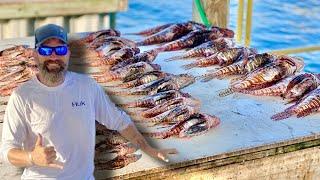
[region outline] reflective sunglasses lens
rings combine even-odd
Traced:
[[[57,46],[59,47],[55,47],[55,53],[58,55],[66,55],[68,51],[68,48],[65,46]]]
[[[50,56],[52,54],[53,50],[52,48],[48,47],[39,47],[38,50],[39,54],[43,56]]]

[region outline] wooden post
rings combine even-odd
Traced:
[[[110,26],[111,28],[115,28],[116,20],[116,13],[110,13],[109,17],[110,15]]]
[[[247,8],[246,23],[246,29],[245,42],[245,46],[248,47],[250,46],[251,39],[251,35],[252,19],[253,4],[253,0],[248,0],[247,4]]]
[[[243,26],[243,22],[244,6],[244,0],[238,0],[238,5],[237,20],[237,27],[236,38],[236,42],[240,44],[242,40],[242,34]]]
[[[226,27],[228,26],[229,14],[229,0],[201,0],[203,8],[204,8],[206,15],[209,21],[212,25],[215,25],[221,27]],[[192,15],[194,20],[198,22],[201,22],[199,14],[194,2],[193,0]]]
[[[111,27],[111,23],[110,19],[111,21],[111,15],[110,17],[109,13],[103,13],[99,14],[99,24],[98,28],[99,30],[102,29],[106,29]]]

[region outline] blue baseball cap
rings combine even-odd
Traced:
[[[43,43],[45,41],[51,38],[55,38],[59,39],[65,43],[67,43],[67,33],[64,29],[63,27],[53,24],[49,24],[42,26],[37,29],[36,28],[35,35],[35,47],[37,47]]]

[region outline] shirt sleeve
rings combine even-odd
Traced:
[[[129,126],[132,122],[129,116],[123,111],[117,108],[113,102],[111,101],[109,97],[104,91],[100,85],[96,84],[97,88],[96,87],[97,90],[95,100],[95,119],[100,123],[106,126],[108,129],[120,131],[124,129]]]
[[[10,163],[8,159],[8,151],[13,148],[21,148],[22,150],[22,145],[25,140],[27,132],[27,127],[26,125],[23,111],[24,111],[21,100],[18,95],[14,91],[10,97],[5,111],[3,127],[2,132],[2,141],[0,149],[1,157],[2,160],[6,163]]]

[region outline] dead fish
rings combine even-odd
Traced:
[[[94,32],[89,33],[89,34],[85,36],[87,37],[82,38],[81,41],[87,42],[91,42],[96,39],[112,36],[120,36],[120,32],[116,30],[112,29],[104,29],[106,30],[101,30]]]
[[[122,84],[118,85],[118,87],[125,88],[131,88],[136,87],[141,85],[146,84],[164,77],[167,76],[169,76],[169,74],[158,70],[154,70],[156,71],[152,71],[141,74],[139,74],[132,80],[128,78],[126,78],[124,79]]]
[[[252,90],[264,88],[270,86],[276,82],[284,78],[292,75],[299,71],[303,68],[304,64],[303,60],[299,58],[295,58],[287,56],[282,56],[275,61],[263,67],[258,69],[247,75],[247,76],[240,80],[231,84],[231,88],[222,91],[219,95],[220,96],[225,96],[230,94],[231,93],[240,91],[245,90]]]
[[[187,119],[176,124],[172,126],[172,127],[165,131],[159,132],[143,133],[144,135],[149,136],[154,138],[165,139],[172,136],[187,137],[196,136],[194,135],[199,135],[207,131],[213,127],[216,127],[220,122],[219,118],[215,117],[216,116],[211,115],[196,113]]]
[[[174,24],[175,23],[170,23],[166,24],[150,28],[136,33],[126,33],[129,35],[136,35],[149,36],[158,32],[164,29],[165,29],[170,26]]]
[[[163,113],[177,107],[178,106],[188,106],[197,107],[197,109],[200,109],[200,100],[196,99],[192,97],[176,97],[178,98],[171,99],[150,109],[135,113],[138,115],[145,118],[151,118]]]
[[[215,70],[209,70],[206,74],[202,76],[203,80],[201,81],[205,82],[212,79],[216,78],[220,79],[231,75],[245,75],[251,72],[272,62],[275,60],[275,57],[267,53],[262,53],[264,54],[254,54],[249,56],[247,61],[240,61],[232,64],[225,67],[222,67]]]
[[[320,83],[320,78],[319,74],[309,73],[304,73],[294,76],[292,80],[287,83],[289,84],[285,87],[284,91],[285,91],[282,95],[283,98],[288,99],[289,99],[289,103],[296,101],[300,99],[306,94],[315,89],[319,87]]]
[[[175,56],[165,60],[166,61],[170,61],[174,60],[190,58],[199,57],[206,57],[223,50],[234,46],[234,44],[233,40],[229,38],[224,38],[223,37],[203,43],[189,50],[183,54],[178,56]]]
[[[168,91],[160,92],[150,96],[145,97],[136,101],[131,102],[123,104],[118,104],[119,107],[126,108],[151,108],[156,106],[157,105],[174,98],[179,97],[189,97],[191,96],[187,93],[185,93],[178,91],[174,90],[170,90]]]
[[[142,46],[156,44],[167,42],[174,40],[181,37],[191,31],[193,26],[192,25],[191,23],[176,23],[178,24],[174,24],[166,28],[159,32],[147,37],[143,40],[136,43],[138,46]]]
[[[147,51],[140,53],[134,55],[133,57],[122,61],[113,66],[112,65],[111,71],[113,71],[117,69],[121,68],[125,66],[139,62],[146,62],[150,63],[154,61],[156,58],[158,54],[158,51],[152,50],[151,51]]]
[[[179,74],[181,75],[172,76],[168,76],[137,87],[130,89],[126,91],[110,92],[111,95],[125,96],[136,95],[148,95],[157,94],[155,93],[171,90],[178,90],[187,86],[195,82],[195,78],[192,76],[188,74]]]
[[[160,51],[173,51],[180,50],[186,48],[194,47],[198,45],[208,41],[209,40],[209,36],[212,32],[209,30],[194,30],[196,31],[192,31],[187,34],[176,40],[163,45],[157,48]]]
[[[255,90],[242,90],[239,92],[246,94],[248,94],[256,96],[283,96],[287,87],[289,83],[293,78],[295,76],[290,76],[281,80],[277,83],[269,87],[264,88]]]
[[[194,47],[199,45],[210,40],[214,40],[221,37],[228,37],[228,34],[225,34],[226,31],[219,31],[222,29],[218,28],[213,28],[215,29],[205,30],[207,29],[201,30],[197,30],[189,32],[188,34],[176,40],[169,43],[163,45],[158,48],[156,48],[160,51],[171,51],[180,50],[186,48]]]
[[[115,71],[100,73],[93,73],[91,74],[94,79],[98,82],[100,83],[104,83],[113,81],[122,80],[131,75],[133,75],[137,73],[143,73],[156,70],[160,70],[160,66],[156,64],[151,64],[144,62],[137,62],[139,63],[132,64],[116,70]]]
[[[177,106],[154,117],[150,118],[145,118],[141,117],[140,119],[134,121],[141,122],[156,123],[152,126],[156,125],[161,124],[167,125],[165,124],[174,124],[178,122],[182,121],[189,118],[191,115],[196,113],[200,110],[198,106],[193,106],[183,105],[179,105],[181,106]]]
[[[289,107],[282,112],[276,114],[271,117],[271,119],[276,120],[282,120],[290,117],[294,115],[295,115],[299,118],[304,117],[320,110],[320,89],[318,88],[310,92],[306,95],[303,98],[293,105]]]
[[[137,155],[138,154],[129,154],[122,156],[118,156],[115,158],[111,160],[107,161],[96,161],[95,164],[95,169],[98,170],[113,170],[122,168],[126,166],[131,163],[133,163],[139,160],[142,156],[141,154]]]

